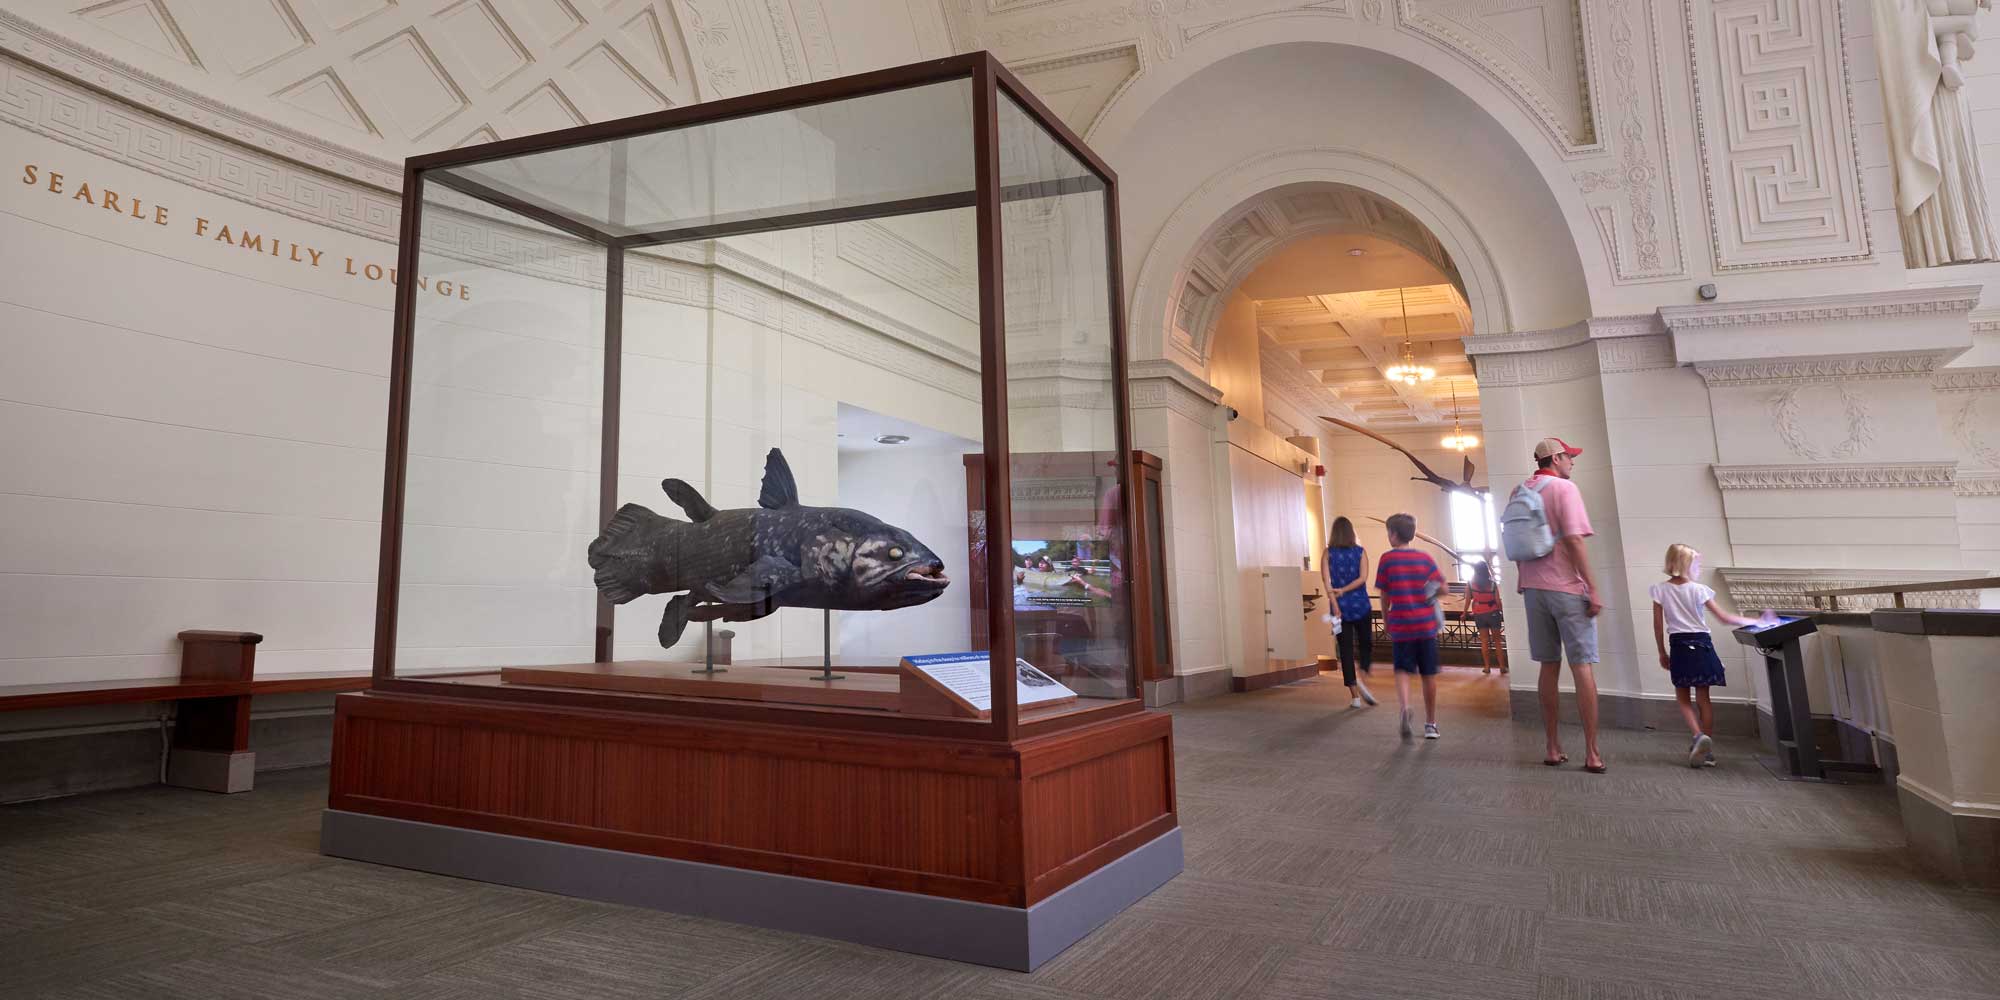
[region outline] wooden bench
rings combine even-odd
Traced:
[[[373,678],[366,672],[297,673],[259,679],[254,676],[255,649],[263,636],[248,632],[191,630],[178,633],[182,644],[181,672],[177,678],[151,678],[0,686],[0,711],[11,711],[167,701],[176,702],[176,721],[167,772],[168,784],[219,792],[248,791],[252,786],[256,757],[249,745],[251,698],[257,695],[305,692],[342,692],[368,689]]]

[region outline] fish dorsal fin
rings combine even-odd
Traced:
[[[764,508],[776,510],[799,505],[799,497],[795,480],[787,462],[779,449],[773,447],[767,455],[766,465],[758,503]]]
[[[662,481],[662,488],[669,498],[683,510],[692,521],[699,522],[705,521],[716,515],[716,509],[693,487],[684,481],[670,478]]]

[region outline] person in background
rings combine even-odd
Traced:
[[[1502,614],[1497,587],[1493,581],[1489,564],[1484,559],[1474,564],[1474,575],[1467,587],[1465,605],[1460,614],[1472,616],[1478,631],[1482,660],[1482,674],[1490,674],[1493,663],[1497,661],[1502,675],[1508,674],[1505,647],[1500,635]]]
[[[1566,653],[1575,685],[1576,701],[1585,736],[1585,771],[1605,774],[1607,767],[1598,748],[1598,707],[1594,668],[1599,659],[1596,620],[1603,603],[1589,561],[1584,539],[1594,534],[1582,497],[1570,477],[1580,450],[1553,436],[1539,441],[1532,454],[1539,468],[1519,489],[1537,489],[1555,547],[1544,557],[1517,562],[1516,581],[1523,598],[1531,657],[1541,666],[1538,688],[1546,735],[1545,765],[1558,766],[1569,760],[1561,749],[1559,729],[1559,685],[1562,662]]]
[[[1323,570],[1330,599],[1334,602],[1333,612],[1339,623],[1336,641],[1344,682],[1348,689],[1351,708],[1376,705],[1376,700],[1365,684],[1364,676],[1372,671],[1372,607],[1367,589],[1365,549],[1358,545],[1351,522],[1345,516],[1334,519],[1323,559]]]
[[[1412,733],[1408,688],[1411,674],[1420,678],[1426,716],[1423,737],[1432,741],[1440,738],[1436,715],[1437,677],[1440,667],[1437,637],[1439,625],[1438,594],[1445,588],[1445,580],[1432,556],[1410,547],[1417,530],[1414,516],[1402,512],[1389,517],[1386,523],[1391,549],[1380,557],[1374,578],[1381,595],[1386,630],[1392,641],[1395,677],[1400,710],[1400,734],[1407,739]]]
[[[1714,602],[1715,591],[1698,582],[1700,554],[1688,545],[1677,543],[1668,546],[1663,571],[1670,579],[1652,585],[1649,592],[1653,602],[1653,628],[1661,667],[1668,670],[1676,693],[1677,704],[1693,736],[1687,759],[1689,767],[1713,766],[1713,712],[1709,688],[1726,684],[1724,667],[1715,650],[1703,610],[1735,626],[1755,624],[1758,620],[1724,613]]]

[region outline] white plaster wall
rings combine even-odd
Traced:
[[[1692,545],[1703,555],[1701,582],[1718,591],[1717,604],[1727,610],[1731,607],[1717,569],[1736,564],[1712,468],[1716,455],[1716,425],[1709,410],[1707,386],[1691,367],[1672,367],[1600,374],[1612,479],[1617,500],[1617,528],[1622,566],[1621,583],[1630,602],[1626,611],[1634,648],[1632,666],[1616,668],[1624,690],[1664,700],[1675,696],[1669,673],[1658,666],[1649,587],[1664,579],[1665,549],[1674,542]],[[1728,624],[1710,621],[1729,680],[1727,688],[1712,693],[1720,701],[1752,701],[1759,695],[1761,678],[1750,669],[1761,664],[1723,634]]]
[[[371,640],[389,337],[389,287],[262,256],[192,235],[195,215],[205,211],[344,255],[387,260],[391,247],[212,196],[8,125],[0,125],[7,183],[0,185],[0,405],[8,431],[0,436],[8,478],[0,555],[0,684],[171,675],[178,671],[177,631],[193,627],[265,632],[258,660],[265,673],[366,666]],[[84,182],[170,208],[167,226],[141,222],[21,183],[23,162],[64,173],[68,194]]]
[[[1305,518],[1303,485],[1298,475],[1233,444],[1217,444],[1218,450],[1226,450],[1229,475],[1234,545],[1234,564],[1224,569],[1232,584],[1241,628],[1232,668],[1239,677],[1263,673],[1273,668],[1266,647],[1264,591],[1262,577],[1265,567],[1299,567],[1306,551],[1301,528]],[[1284,616],[1285,625],[1296,625],[1296,606],[1274,609],[1274,617]]]
[[[924,605],[891,612],[836,612],[835,641],[839,656],[882,656],[888,663],[908,654],[966,649],[970,642],[971,578],[965,566],[968,538],[963,455],[979,451],[979,444],[966,438],[947,444],[906,450],[903,446],[874,450],[844,450],[838,453],[838,505],[863,510],[910,532],[944,560],[953,583],[937,598]]]
[[[1427,482],[1410,479],[1417,473],[1408,458],[1381,443],[1335,427],[1321,435],[1328,475],[1325,484],[1327,525],[1341,515],[1349,518],[1362,545],[1369,551],[1371,562],[1387,548],[1384,525],[1370,518],[1385,518],[1396,513],[1410,513],[1418,519],[1418,529],[1456,545],[1452,532],[1449,494]],[[1462,454],[1442,447],[1439,441],[1451,428],[1442,426],[1434,431],[1402,432],[1386,435],[1412,451],[1433,470],[1456,482],[1462,475],[1462,457],[1470,457],[1475,465],[1474,486],[1487,485],[1485,444]],[[1429,546],[1419,543],[1454,580],[1449,557]],[[1323,549],[1326,540],[1322,537],[1317,544]],[[1474,433],[1484,433],[1479,428],[1467,428]]]
[[[172,675],[178,668],[177,630],[200,627],[260,631],[259,673],[366,668],[371,656],[392,286],[343,273],[343,262],[393,264],[388,242],[263,207],[266,192],[200,188],[1,123],[8,182],[0,188],[0,401],[8,418],[0,449],[10,471],[0,558],[0,684]],[[599,288],[433,258],[425,278],[453,277],[470,287],[466,300],[420,294],[425,335],[417,349],[400,656],[401,666],[555,662],[588,658],[594,599],[581,549],[596,533]],[[821,313],[734,274],[656,260],[646,280],[676,280],[675,294],[722,296],[729,310],[655,299],[661,288],[627,288],[622,499],[679,517],[657,486],[668,475],[688,479],[720,507],[753,504],[766,448],[784,447],[809,504],[838,499],[832,411],[843,400],[976,439],[979,406],[945,382],[900,373],[878,349],[834,349],[885,334]],[[866,293],[878,321],[952,335],[935,299],[951,299],[936,283],[970,278],[941,268],[921,293],[838,257],[820,275]],[[819,616],[785,611],[739,643],[739,656],[816,652]],[[657,658],[658,597],[619,609],[617,654]],[[319,266],[213,241],[221,224],[321,250]],[[166,226],[72,199],[82,182],[169,208]],[[357,187],[315,176],[324,199],[359,198]],[[540,259],[542,269],[588,276],[593,263]],[[786,263],[811,252],[774,243],[761,258]],[[63,195],[45,190],[50,170],[66,175]],[[22,184],[25,163],[37,164],[37,184]]]

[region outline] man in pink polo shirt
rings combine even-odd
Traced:
[[[1546,557],[1516,563],[1518,587],[1524,599],[1531,657],[1540,664],[1539,693],[1547,738],[1545,764],[1556,767],[1568,759],[1561,749],[1558,725],[1560,669],[1565,652],[1568,656],[1585,734],[1585,770],[1601,774],[1607,769],[1598,749],[1597,728],[1598,715],[1594,668],[1599,659],[1595,618],[1603,608],[1583,540],[1593,533],[1581,495],[1569,476],[1581,450],[1553,437],[1541,440],[1533,451],[1539,468],[1529,482],[1537,487],[1555,546]]]

